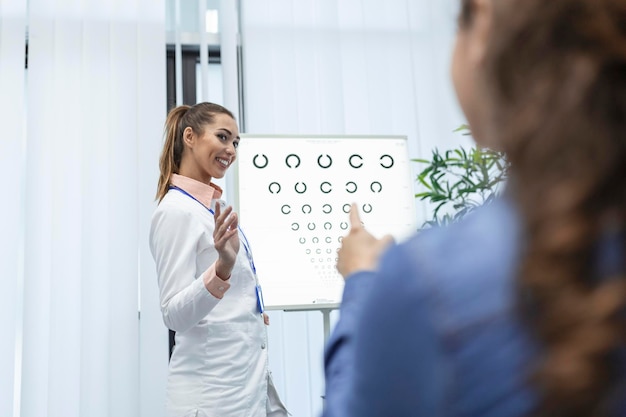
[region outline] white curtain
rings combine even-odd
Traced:
[[[24,222],[23,213],[24,135],[24,74],[26,19],[26,0],[1,0],[0,5],[0,125],[2,129],[0,136],[0,172],[4,185],[0,216],[0,284],[2,288],[0,298],[0,328],[2,332],[0,339],[0,416],[14,417],[14,398],[20,394],[14,383],[19,378],[20,370],[15,366],[16,356],[20,353],[18,345],[21,329],[16,325],[20,312],[21,277],[23,267],[22,232],[21,227]]]
[[[2,154],[5,194],[2,216],[2,298],[0,319],[4,333],[0,347],[0,415],[9,417],[162,416],[163,374],[167,359],[166,334],[158,316],[153,266],[147,248],[149,220],[152,210],[165,111],[165,57],[164,4],[162,0],[29,0],[26,13],[26,1],[3,0],[0,7],[0,39]],[[25,27],[28,27],[28,71],[24,78]],[[140,300],[144,300],[141,321],[139,326]]]
[[[428,154],[433,146],[454,146],[464,139],[451,132],[463,122],[449,79],[449,64],[458,0],[389,0],[383,4],[374,0],[242,0],[242,28],[243,34],[246,128],[251,133],[354,134],[399,134],[408,136],[412,155]]]
[[[245,132],[259,134],[310,134],[407,135],[410,158],[428,158],[434,146],[442,149],[468,144],[470,140],[452,131],[465,122],[457,104],[449,77],[449,67],[459,0],[390,0],[383,2],[370,0],[241,0],[244,86]],[[298,416],[318,416],[322,408],[323,380],[322,357],[323,343],[322,314],[318,312],[271,312],[270,341],[270,364],[274,371],[276,382],[292,413]],[[418,225],[424,221],[427,208],[418,203]]]

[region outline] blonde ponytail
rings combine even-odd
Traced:
[[[181,105],[171,110],[167,117],[165,125],[165,140],[159,163],[160,171],[156,199],[160,202],[167,192],[169,187],[172,174],[177,173],[180,167],[180,163],[183,149],[182,136],[183,128],[181,122],[184,116],[191,107],[187,105]]]

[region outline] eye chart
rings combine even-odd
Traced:
[[[378,238],[390,233],[399,242],[416,230],[414,195],[406,137],[389,137],[263,136],[243,135],[238,151],[238,209],[243,230],[251,245],[258,275],[262,285],[266,306],[311,306],[341,302],[343,279],[336,269],[337,255],[342,239],[349,231],[349,212],[352,202],[356,203],[365,228]]]

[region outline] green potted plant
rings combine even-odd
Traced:
[[[412,161],[425,165],[417,177],[418,183],[425,189],[421,192],[414,195],[422,201],[426,200],[434,205],[431,218],[424,222],[424,227],[449,224],[458,220],[474,209],[490,201],[498,194],[507,178],[508,164],[503,153],[486,148],[474,147],[467,149],[460,147],[442,152],[438,149],[434,149],[430,160],[424,159],[412,159]],[[469,135],[469,128],[466,124],[454,130]]]

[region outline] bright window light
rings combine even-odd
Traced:
[[[206,24],[206,32],[211,33],[217,33],[219,32],[218,25],[218,11],[213,9],[211,9],[206,11],[206,16],[205,20]]]

